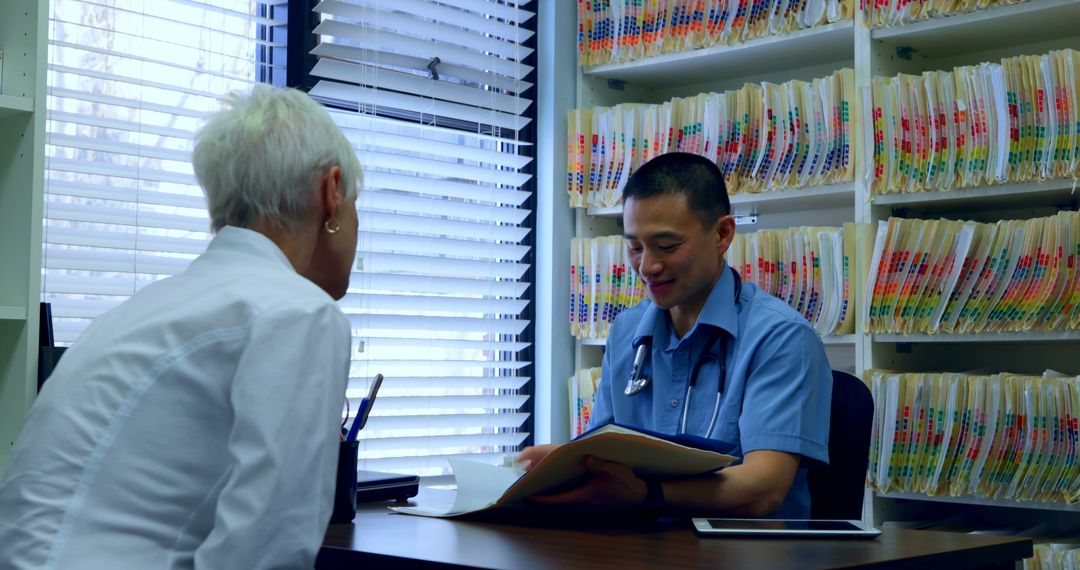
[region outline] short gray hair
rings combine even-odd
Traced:
[[[213,232],[227,225],[248,228],[257,218],[290,229],[308,214],[312,193],[321,178],[334,166],[340,166],[346,201],[353,201],[362,182],[361,168],[354,149],[323,108],[306,94],[294,89],[276,89],[260,84],[247,93],[232,93],[226,98],[224,109],[211,116],[197,134],[192,160],[195,174],[206,196]]]

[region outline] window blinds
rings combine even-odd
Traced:
[[[101,313],[114,307],[144,285],[180,271],[205,248],[210,238],[205,202],[189,164],[193,135],[203,115],[218,108],[220,96],[232,90],[249,88],[268,67],[258,61],[259,46],[284,47],[257,40],[259,28],[283,23],[260,16],[268,2],[249,0],[54,0],[50,1],[43,271],[43,300],[52,302],[57,342],[70,343]]]
[[[448,472],[447,458],[455,456],[496,463],[527,439],[529,363],[519,355],[528,348],[529,230],[532,141],[528,137],[530,56],[527,2],[396,0],[323,0],[315,9],[321,16],[311,95],[323,101],[356,149],[365,172],[365,188],[358,201],[361,227],[356,269],[342,307],[353,325],[354,349],[348,396],[353,411],[377,372],[387,377],[361,437],[361,468],[416,473],[437,484]]]

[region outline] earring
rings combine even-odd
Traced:
[[[329,218],[324,223],[324,227],[327,232],[332,235],[338,233],[340,230],[340,225],[338,221],[334,218]]]

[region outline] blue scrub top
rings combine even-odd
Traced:
[[[618,315],[609,332],[599,387],[589,425],[589,429],[614,422],[670,434],[679,433],[691,372],[714,334],[722,335],[710,350],[717,356],[705,360],[690,396],[686,431],[693,435],[708,437],[728,445],[727,453],[740,457],[753,450],[777,450],[802,456],[803,462],[776,518],[808,518],[811,510],[805,472],[810,461],[827,463],[832,377],[823,344],[813,327],[792,307],[745,281],[734,307],[735,277],[725,266],[694,327],[681,339],[676,336],[668,313],[646,300]],[[652,350],[641,372],[652,379],[647,388],[632,397],[623,393],[632,372],[636,346],[651,339]],[[716,402],[720,375],[719,350],[726,350],[728,376],[721,399],[718,419],[711,433],[706,433]]]

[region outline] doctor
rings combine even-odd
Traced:
[[[623,192],[625,238],[631,264],[646,285],[649,298],[618,316],[611,328],[602,365],[602,377],[590,421],[590,429],[612,422],[672,434],[683,433],[711,438],[725,444],[727,452],[743,460],[711,476],[675,481],[644,481],[622,464],[589,458],[587,466],[593,477],[577,489],[554,495],[533,497],[539,502],[661,507],[734,516],[798,518],[810,517],[806,467],[815,462],[826,462],[832,374],[820,339],[809,323],[788,305],[742,280],[723,258],[734,236],[735,226],[721,172],[714,163],[696,154],[672,153],[653,158],[631,176]],[[554,449],[553,444],[524,449],[518,460],[530,466]]]
[[[331,515],[341,417],[350,361],[350,324],[334,301],[346,294],[357,241],[356,197],[362,172],[353,148],[320,105],[301,92],[260,86],[250,94],[230,96],[228,108],[212,117],[196,137],[192,163],[207,200],[214,240],[182,273],[149,285],[95,321],[66,353],[29,412],[0,487],[0,568],[32,569],[73,568],[312,568]]]

